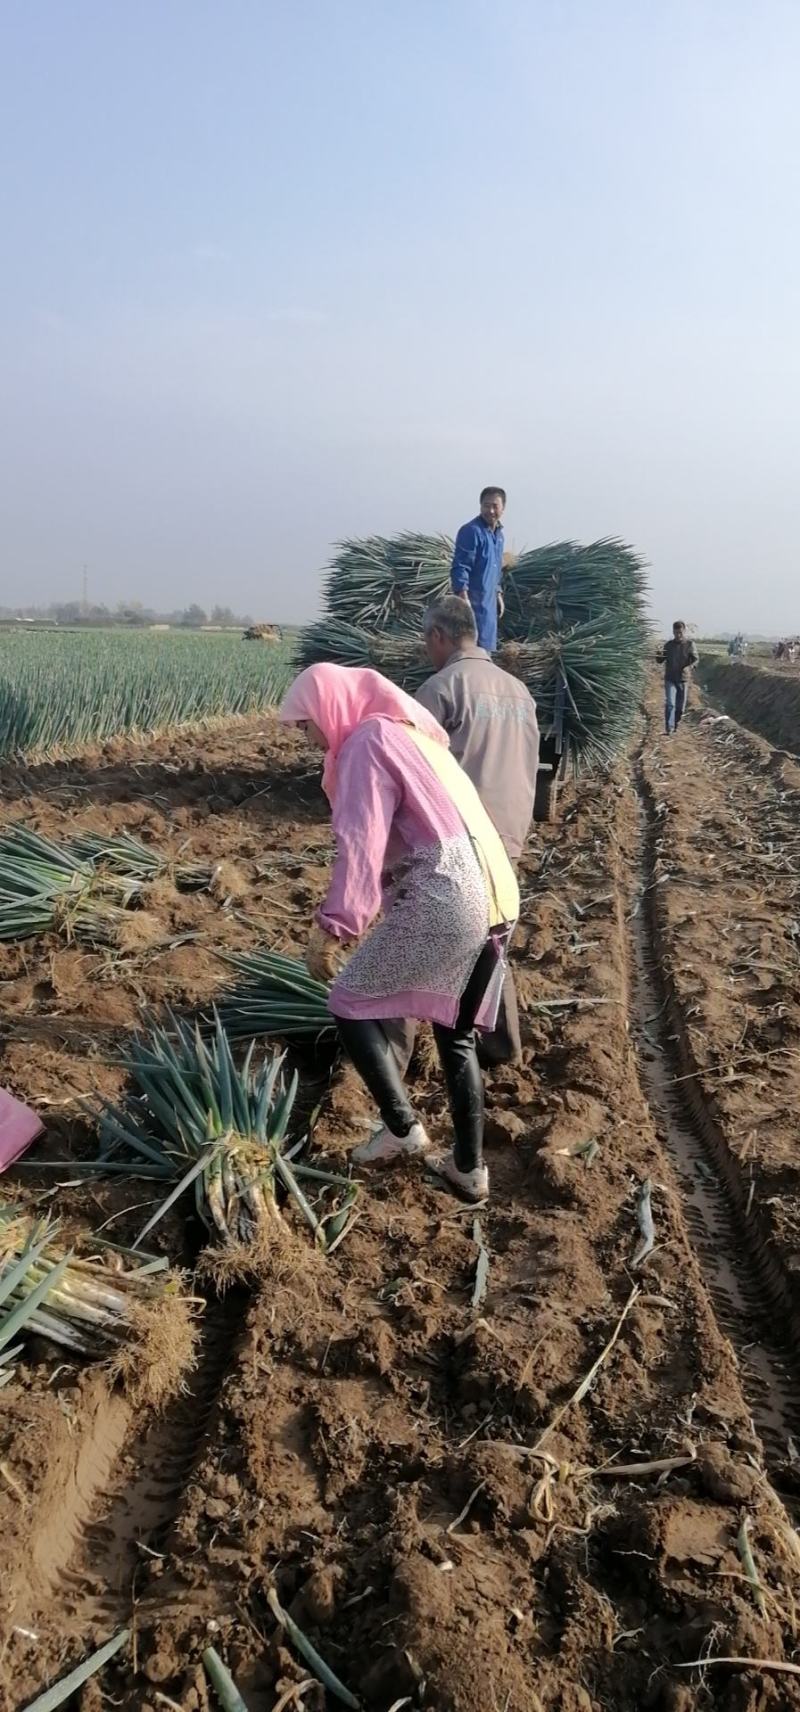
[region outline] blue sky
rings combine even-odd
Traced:
[[[454,531],[491,480],[509,488],[508,534],[515,546],[619,532],[650,559],[657,620],[681,616],[703,628],[800,629],[800,480],[800,101],[800,9],[793,0],[495,0],[224,0],[8,0],[0,9],[0,366],[0,603],[76,596],[86,561],[92,598],[170,605],[221,600],[279,621],[313,614],[329,543],[341,535],[410,528]]]

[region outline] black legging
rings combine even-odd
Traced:
[[[482,1164],[484,1117],[483,1083],[477,1056],[474,1021],[495,967],[495,952],[489,943],[482,950],[463,995],[456,1024],[452,1029],[435,1023],[434,1034],[446,1083],[455,1138],[454,1153],[457,1168],[468,1173]],[[384,1125],[396,1136],[406,1136],[416,1120],[391,1045],[380,1021],[337,1019],[338,1030],[345,1049],[377,1105]]]

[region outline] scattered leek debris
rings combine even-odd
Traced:
[[[202,1654],[203,1666],[216,1694],[223,1712],[250,1712],[230,1673],[217,1652],[213,1647],[208,1647]]]
[[[284,1074],[285,1055],[275,1052],[254,1066],[256,1040],[251,1041],[241,1068],[235,1065],[228,1035],[217,1013],[208,1044],[200,1029],[172,1018],[170,1029],[159,1026],[131,1040],[123,1067],[130,1073],[134,1091],[125,1104],[100,1101],[99,1120],[102,1152],[94,1167],[101,1174],[108,1158],[122,1150],[132,1175],[154,1165],[176,1185],[140,1234],[140,1242],[187,1187],[193,1186],[197,1210],[207,1229],[246,1262],[241,1250],[270,1250],[271,1240],[285,1229],[277,1198],[278,1184],[288,1193],[312,1231],[318,1248],[327,1249],[326,1225],[333,1208],[318,1215],[300,1185],[301,1175],[321,1190],[341,1186],[342,1180],[334,1174],[290,1163],[283,1150],[299,1082],[296,1071],[287,1083]],[[349,1210],[356,1188],[347,1182],[344,1204]]]
[[[743,1656],[708,1655],[689,1661],[675,1661],[673,1668],[686,1670],[698,1668],[704,1671],[711,1667],[719,1666],[736,1668],[754,1672],[761,1671],[779,1674],[786,1674],[800,1677],[800,1666],[787,1661]]]
[[[196,1332],[195,1304],[183,1294],[180,1275],[164,1270],[160,1259],[75,1237],[82,1254],[64,1244],[58,1225],[32,1215],[17,1205],[0,1203],[0,1311],[0,1364],[18,1352],[7,1349],[11,1338],[19,1334],[35,1334],[82,1357],[106,1360],[114,1376],[120,1376],[134,1399],[158,1406],[178,1390],[195,1357]],[[9,1377],[0,1366],[0,1382]]]
[[[130,1636],[130,1630],[126,1628],[118,1632],[116,1636],[95,1652],[73,1671],[26,1706],[22,1712],[55,1712],[66,1704],[75,1693],[92,1677],[96,1675],[125,1644]]]
[[[648,1177],[643,1181],[637,1202],[637,1219],[641,1235],[641,1239],[632,1258],[631,1265],[636,1269],[649,1256],[655,1245],[655,1232],[651,1206],[652,1180]]]
[[[581,1402],[591,1387],[598,1372],[610,1356],[619,1338],[625,1321],[640,1294],[640,1285],[634,1285],[627,1299],[610,1338],[574,1392],[556,1412],[549,1424],[543,1430],[529,1454],[539,1453],[545,1441],[559,1425],[571,1408],[576,1404]]]
[[[326,1689],[354,1712],[359,1712],[360,1703],[329,1667],[289,1614],[281,1607],[275,1589],[271,1587],[268,1593],[268,1604],[279,1625],[284,1629],[288,1638]]]
[[[765,1598],[755,1562],[749,1538],[749,1517],[745,1514],[742,1519],[737,1537],[737,1549],[748,1580],[752,1588],[754,1601],[759,1613],[763,1618],[767,1615]]]
[[[557,1155],[574,1159],[583,1158],[585,1164],[590,1167],[599,1150],[599,1142],[596,1137],[590,1137],[577,1145],[560,1148],[556,1150]]]
[[[480,1220],[476,1217],[473,1223],[473,1240],[478,1251],[471,1305],[473,1309],[479,1307],[485,1299],[488,1284],[489,1266],[489,1254],[484,1244]]]
[[[301,961],[272,951],[260,951],[247,955],[228,956],[224,960],[244,979],[224,996],[218,1008],[219,1018],[230,1039],[240,1039],[260,1035],[278,1035],[284,1038],[312,1043],[323,1037],[335,1038],[335,1025],[328,1009],[328,989],[310,975]]]

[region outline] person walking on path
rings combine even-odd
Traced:
[[[451,752],[471,779],[502,840],[509,859],[516,868],[532,821],[539,752],[539,732],[535,702],[522,681],[501,669],[477,643],[475,619],[470,605],[450,594],[429,606],[423,620],[425,646],[435,673],[418,690],[415,699],[435,717],[448,735]],[[495,1030],[478,1038],[478,1055],[483,1066],[519,1060],[521,1053],[519,1018],[513,976],[507,968]],[[402,1075],[408,1067],[416,1038],[415,1022],[391,1023],[389,1033]]]
[[[498,618],[503,614],[502,574],[504,546],[504,533],[501,521],[506,503],[505,489],[490,485],[481,492],[479,514],[458,530],[451,572],[451,586],[453,593],[471,606],[475,616],[478,645],[491,654],[496,649],[498,637]]]
[[[431,714],[377,672],[320,663],[303,670],[284,697],[279,718],[300,726],[325,754],[323,785],[330,802],[337,850],[328,891],[312,929],[305,961],[315,978],[332,982],[328,1001],[344,1047],[378,1107],[382,1125],[352,1156],[361,1164],[382,1163],[404,1155],[422,1155],[442,1180],[474,1203],[486,1198],[490,1181],[483,1160],[484,1100],[475,1039],[475,1028],[493,1029],[504,970],[504,951],[520,909],[517,883],[501,841],[471,782],[450,753],[446,734]],[[453,1149],[437,1154],[411,1105],[383,1025],[387,1019],[409,1017],[432,1022],[455,1130]],[[358,947],[341,967],[341,959],[355,942]]]
[[[664,664],[665,702],[665,729],[667,735],[674,734],[686,710],[688,691],[688,675],[700,659],[694,641],[688,637],[685,622],[675,620],[672,639],[666,641],[657,656],[657,661]]]

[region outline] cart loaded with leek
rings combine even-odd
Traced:
[[[535,818],[548,819],[555,804],[556,778],[603,768],[626,748],[639,707],[649,641],[645,565],[635,550],[618,538],[603,538],[587,545],[565,540],[521,553],[504,571],[505,612],[500,627],[499,664],[523,680],[537,703],[542,743]],[[297,665],[328,661],[351,666],[371,666],[413,694],[430,671],[421,642],[422,616],[427,601],[448,587],[452,545],[444,537],[408,536],[344,542],[333,559],[324,584],[324,616],[299,634]]]

